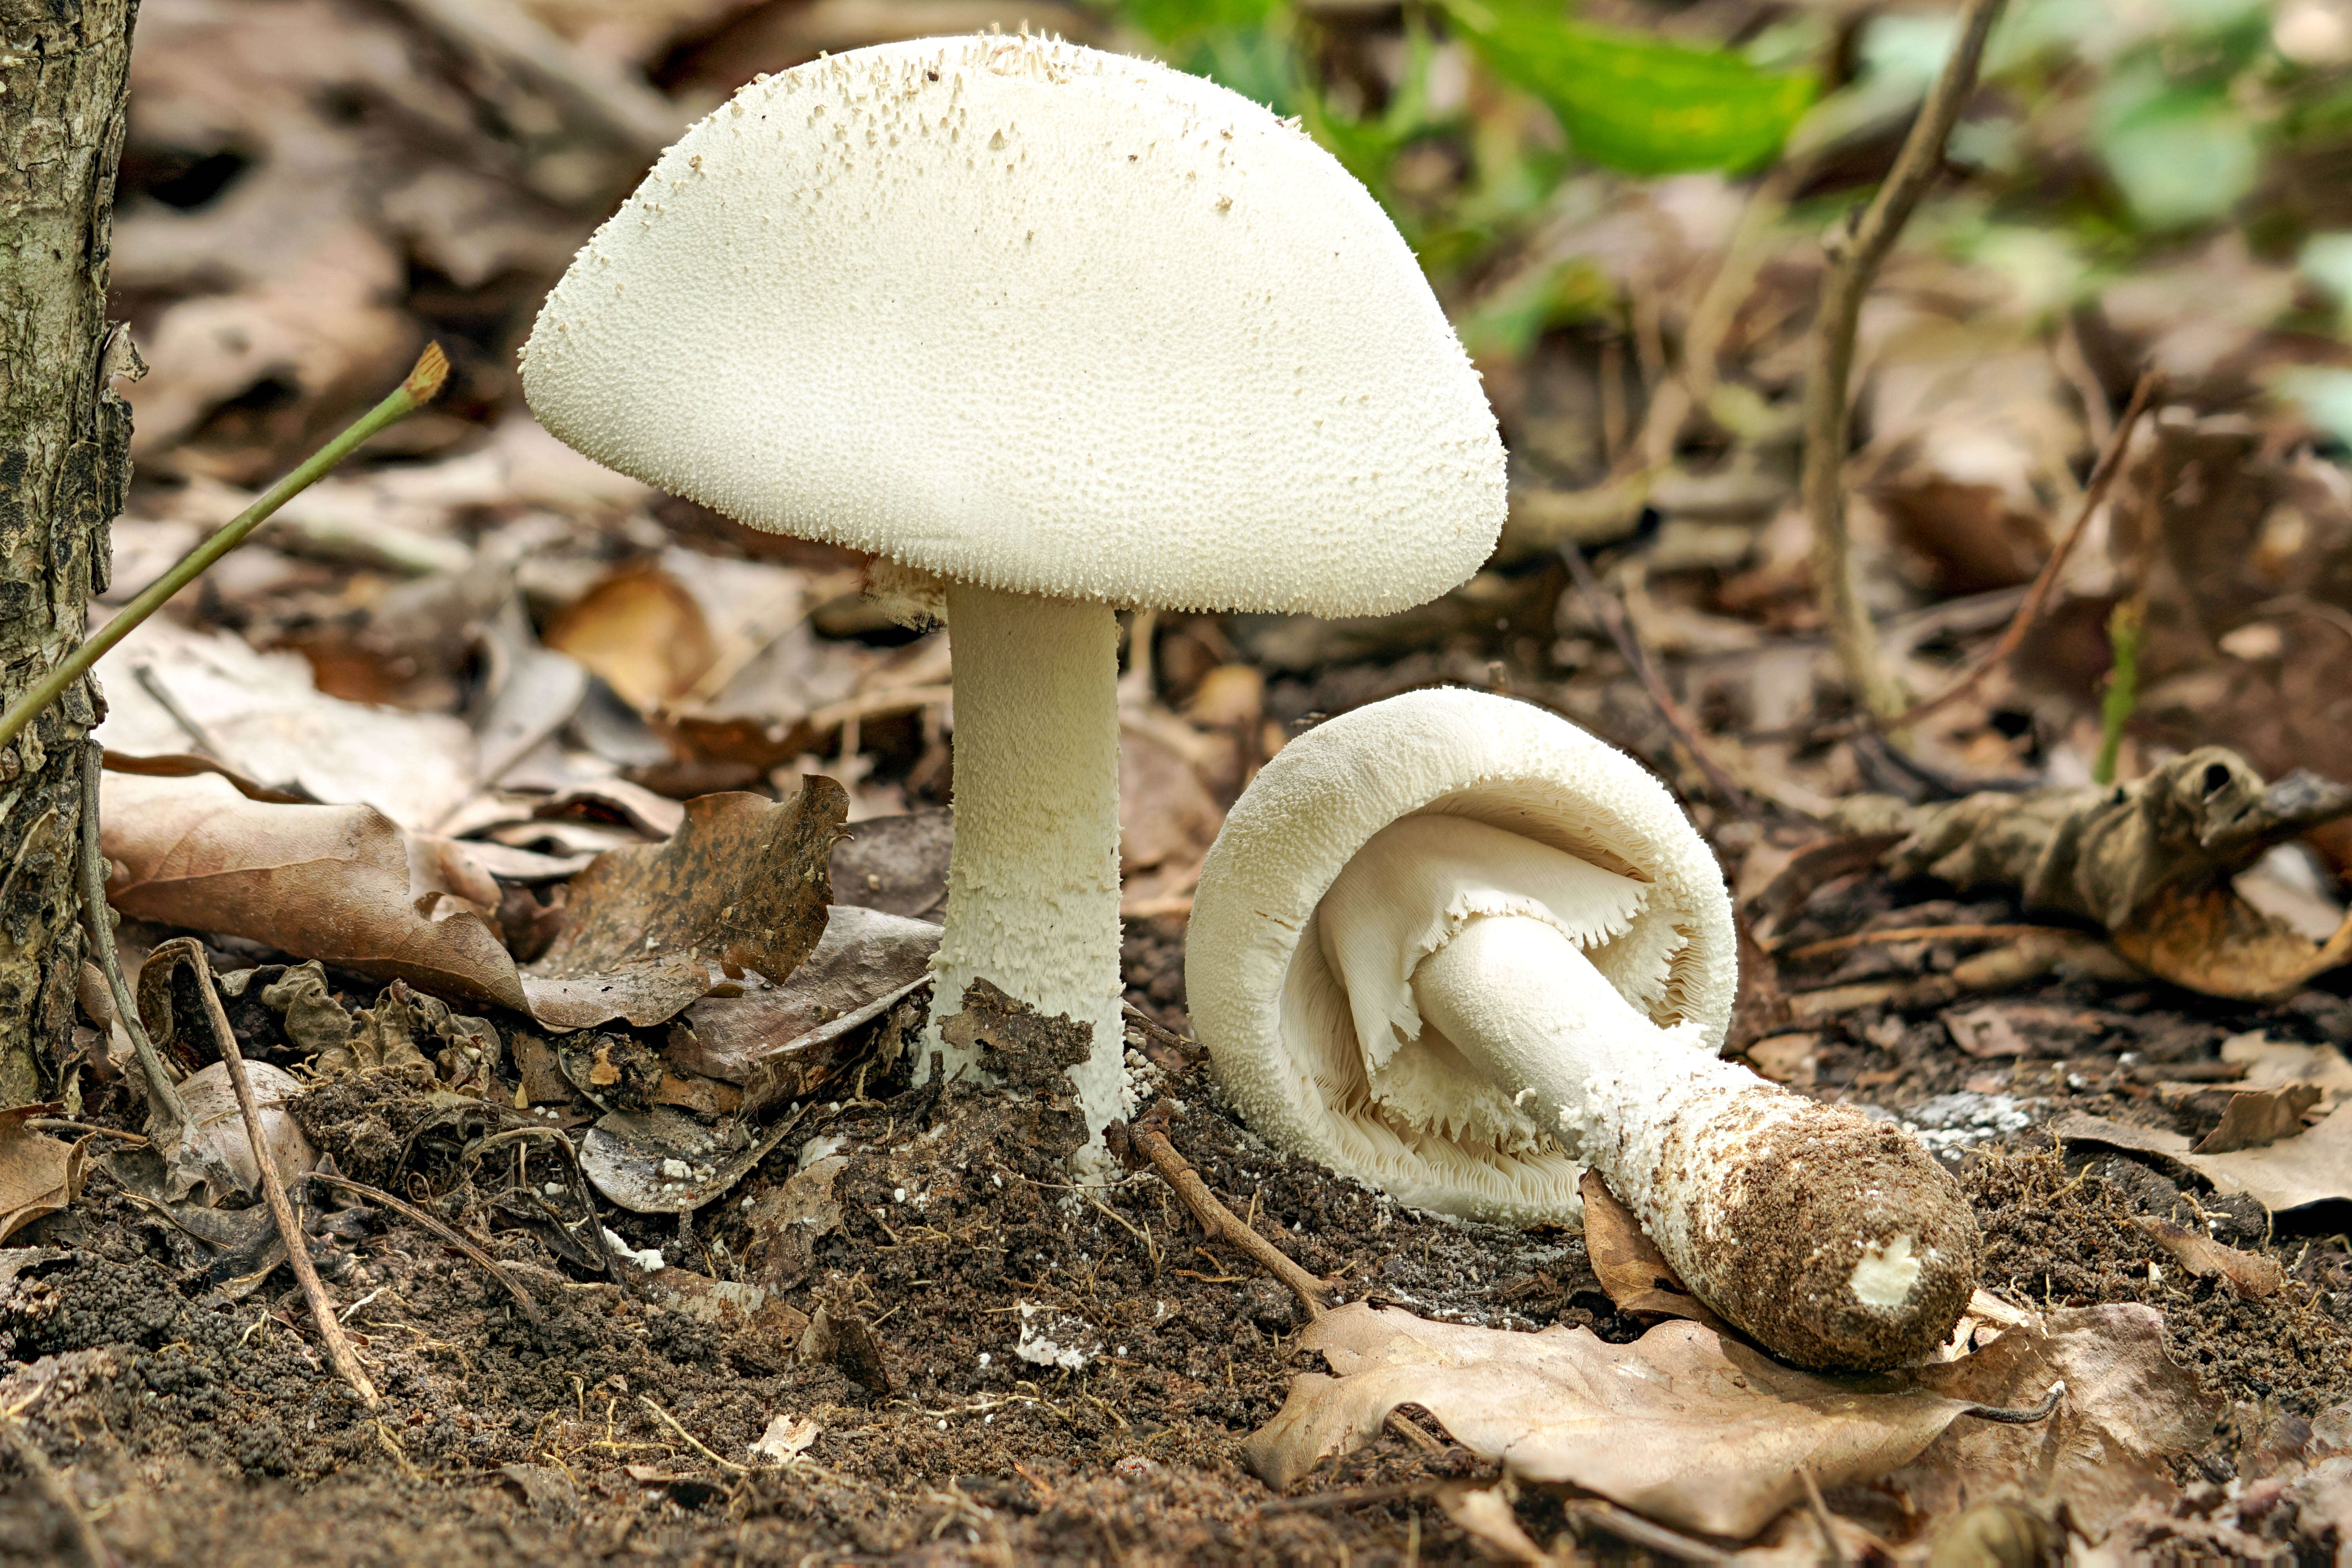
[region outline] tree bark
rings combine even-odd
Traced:
[[[110,383],[138,369],[126,332],[108,326],[106,306],[114,184],[125,132],[131,36],[138,0],[0,0],[0,705],[14,701],[81,640],[90,595],[107,584],[110,528],[129,478],[130,407]],[[82,954],[76,877],[85,732],[100,717],[94,682],[83,682],[0,753],[0,1106],[41,1099],[71,1040],[74,998]]]

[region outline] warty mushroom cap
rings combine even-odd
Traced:
[[[1503,449],[1477,379],[1409,249],[1367,191],[1289,121],[1202,79],[1056,40],[983,36],[866,47],[756,80],[687,132],[585,247],[543,307],[521,361],[526,398],[548,429],[603,463],[753,525],[863,550],[939,576],[1011,593],[1161,607],[1380,615],[1425,602],[1467,578],[1491,550],[1506,510]]]
[[[1234,809],[1204,865],[1187,936],[1187,1004],[1230,1100],[1261,1135],[1415,1205],[1503,1224],[1573,1223],[1580,1167],[1509,1098],[1429,1037],[1368,1052],[1356,1028],[1357,1008],[1326,955],[1318,906],[1355,854],[1385,827],[1414,815],[1466,818],[1561,851],[1582,864],[1549,898],[1551,918],[1638,1012],[1709,1053],[1720,1050],[1736,992],[1736,944],[1720,869],[1665,789],[1624,754],[1532,705],[1467,689],[1409,692],[1340,716],[1290,742],[1268,763]],[[1394,979],[1410,980],[1412,952]]]

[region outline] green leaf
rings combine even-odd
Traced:
[[[2131,208],[2135,219],[2147,229],[2167,229],[2223,217],[2254,186],[2260,163],[2255,131],[2246,113],[2231,100],[2225,83],[2175,85],[2150,68],[2119,74],[2102,94],[2094,119],[2092,142]]]
[[[1655,174],[1691,170],[1750,168],[1772,157],[1814,95],[1816,83],[1808,73],[1766,73],[1737,55],[1690,48],[1648,37],[1568,20],[1548,6],[1524,0],[1445,0],[1447,14],[1491,70],[1539,97],[1555,112],[1580,157],[1636,174]]]
[[[1273,8],[1275,0],[1120,0],[1120,9],[1131,21],[1162,43],[1184,42],[1209,33],[1256,28],[1264,24]]]

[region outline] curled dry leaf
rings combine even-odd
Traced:
[[[571,884],[570,914],[562,935],[525,978],[535,1017],[558,1027],[580,1028],[622,1017],[640,1027],[663,1022],[748,970],[780,984],[812,953],[824,932],[830,897],[829,856],[847,814],[846,794],[831,779],[811,775],[792,799],[777,804],[747,793],[705,795],[688,803],[680,828],[664,844],[606,851]]]
[[[2136,1216],[2133,1223],[2173,1257],[2179,1265],[2199,1278],[2222,1278],[2239,1296],[2261,1298],[2273,1294],[2285,1281],[2284,1270],[2275,1259],[2229,1247],[2199,1231],[2155,1216]]]
[[[446,860],[425,836],[412,836],[373,806],[275,805],[250,801],[220,777],[153,778],[109,773],[102,781],[102,848],[115,868],[108,885],[109,900],[125,915],[184,928],[240,936],[304,958],[319,959],[372,975],[404,980],[425,991],[529,1010],[516,970],[481,906],[451,888]]]
[[[2303,1131],[2303,1116],[2319,1101],[2323,1092],[2317,1085],[2299,1083],[2232,1094],[2217,1126],[2195,1148],[2199,1154],[2217,1154],[2263,1147]]]
[[[607,1199],[635,1213],[688,1213],[724,1194],[780,1142],[793,1124],[787,1119],[756,1140],[740,1121],[727,1121],[710,1129],[677,1110],[657,1106],[643,1112],[612,1111],[598,1120],[583,1140],[579,1155],[582,1171]]]
[[[1801,1466],[1825,1487],[1880,1476],[1912,1460],[1973,1405],[1901,1375],[1841,1381],[1796,1371],[1690,1321],[1663,1322],[1632,1345],[1610,1345],[1582,1328],[1528,1333],[1437,1323],[1355,1302],[1333,1310],[1304,1331],[1298,1348],[1320,1352],[1339,1376],[1306,1373],[1295,1380],[1283,1409],[1244,1446],[1246,1461],[1267,1484],[1285,1489],[1326,1456],[1361,1446],[1401,1404],[1423,1405],[1456,1441],[1524,1481],[1581,1486],[1670,1525],[1707,1534],[1747,1537],[1802,1495]]]
[[[2274,1213],[2328,1201],[2352,1199],[2352,1102],[2340,1106],[2316,1127],[2258,1148],[2219,1153],[2195,1152],[2189,1138],[2167,1130],[2135,1126],[2084,1112],[2072,1112],[2051,1122],[2047,1130],[2058,1140],[2089,1142],[2156,1155],[2201,1174],[2223,1194],[2246,1193]]]
[[[28,1124],[35,1118],[57,1114],[58,1105],[37,1102],[0,1110],[0,1243],[41,1215],[63,1210],[79,1196],[87,1146],[93,1134],[69,1144],[32,1130]]]
[[[178,1088],[190,1116],[189,1142],[218,1159],[242,1182],[245,1193],[258,1192],[259,1168],[225,1062],[215,1062],[187,1078]],[[318,1163],[317,1152],[286,1105],[308,1087],[280,1068],[265,1062],[247,1062],[247,1073],[270,1158],[283,1182],[290,1187]]]
[[[772,1057],[816,1052],[875,1017],[924,980],[941,937],[941,927],[851,905],[835,905],[828,910],[823,935],[809,956],[780,984],[748,976],[743,984],[705,996],[684,1012],[688,1029],[674,1031],[666,1054],[672,1063],[686,1070],[739,1084],[748,1081],[760,1063]]]
[[[277,805],[250,801],[220,777],[155,778],[108,773],[103,782],[103,850],[116,865],[109,900],[127,916],[241,937],[291,953],[407,984],[433,995],[504,1005],[557,1029],[579,1029],[621,1017],[644,1026],[664,1021],[748,969],[781,980],[814,948],[824,925],[827,854],[846,808],[840,786],[820,777],[782,805],[747,795],[707,796],[688,805],[681,829],[668,843],[606,851],[572,884],[571,919],[551,952],[528,973],[519,971],[489,921],[498,884],[468,861],[464,844],[404,830],[373,806]]]
[[[2118,951],[2151,974],[2210,994],[2261,1001],[2290,995],[2313,976],[2352,957],[2352,919],[2319,944],[2245,900],[2232,884],[2268,848],[2352,814],[2352,789],[2296,772],[2268,786],[2244,760],[2219,747],[2206,747],[2171,760],[2144,778],[2112,788],[2060,789],[2021,795],[1990,792],[1917,808],[1884,795],[1856,797],[1842,804],[1839,817],[1856,833],[1902,833],[1884,861],[1896,877],[1930,875],[1966,889],[1998,888],[2016,892],[2028,910],[2057,912],[2095,921],[2109,931]]]
[[[1726,1335],[1733,1331],[1703,1303],[1691,1295],[1633,1213],[1618,1200],[1598,1171],[1587,1169],[1580,1179],[1585,1243],[1591,1266],[1612,1303],[1621,1310],[1647,1317],[1688,1319]]]
[[[2203,1390],[2193,1373],[2170,1359],[2162,1313],[2141,1304],[2123,1303],[2055,1312],[2044,1321],[2011,1329],[1972,1355],[1921,1372],[1922,1380],[1947,1394],[1981,1405],[2015,1407],[2035,1404],[2055,1381],[2064,1383],[2066,1394],[2048,1422],[2030,1426],[1971,1420],[1954,1423],[1914,1461],[1887,1478],[1885,1485],[1906,1500],[1908,1512],[1935,1516],[1954,1511],[1968,1500],[2014,1491],[2022,1480],[2032,1495],[2072,1510],[2076,1525],[2096,1538],[2105,1524],[2147,1497],[2175,1495],[2164,1462],[2205,1445],[2224,1403]]]

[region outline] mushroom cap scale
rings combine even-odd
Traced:
[[[1578,1165],[1492,1088],[1459,1089],[1454,1122],[1417,1126],[1394,1107],[1433,1099],[1426,1089],[1392,1083],[1388,1104],[1376,1098],[1349,996],[1324,954],[1318,908],[1339,874],[1376,833],[1414,814],[1459,816],[1549,847],[1639,888],[1607,911],[1606,933],[1583,953],[1639,1013],[1706,1051],[1719,1050],[1737,991],[1730,906],[1718,868],[1664,788],[1625,755],[1535,706],[1472,690],[1412,692],[1341,716],[1288,743],[1265,768],[1232,813],[1204,867],[1187,939],[1187,1002],[1231,1100],[1261,1135],[1420,1206],[1512,1224],[1573,1221]],[[1481,1075],[1444,1060],[1442,1038],[1428,1034],[1429,1047],[1399,1053],[1382,1068],[1472,1086]],[[1577,921],[1574,910],[1554,908],[1565,930]]]
[[[920,40],[857,50],[755,82],[688,132],[582,252],[544,306],[521,363],[528,401],[551,431],[602,462],[756,526],[844,544],[942,576],[1012,593],[1171,607],[1371,615],[1421,604],[1470,576],[1491,549],[1505,512],[1503,450],[1476,377],[1409,250],[1368,192],[1297,128],[1223,88],[1155,65],[1057,42],[995,37]]]

